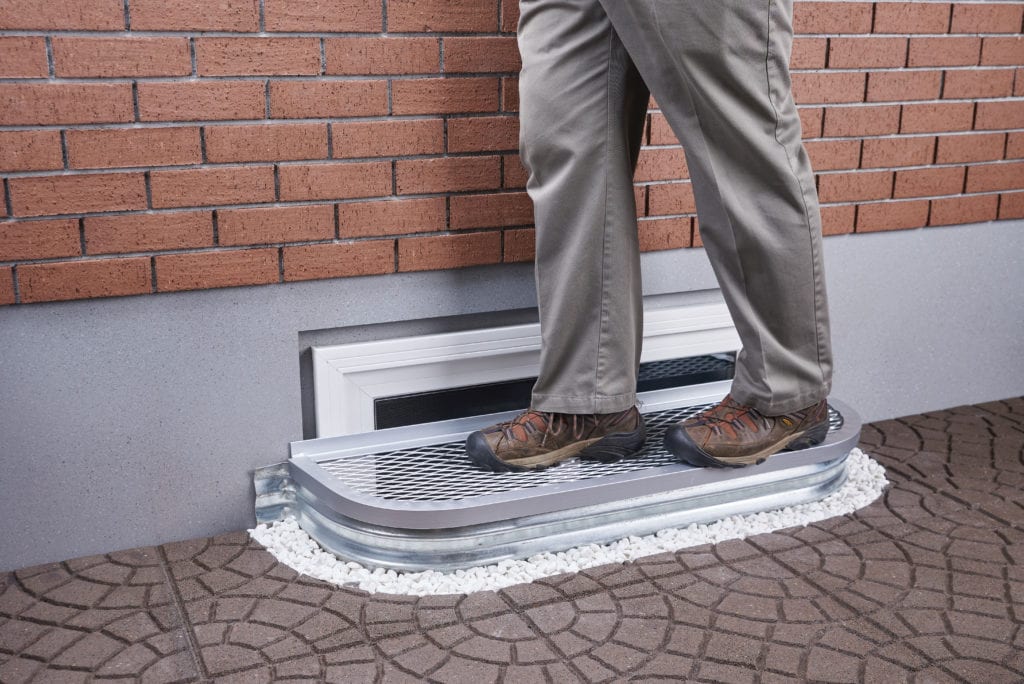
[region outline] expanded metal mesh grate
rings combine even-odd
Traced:
[[[729,358],[722,358],[711,355],[696,356],[647,362],[640,364],[638,374],[638,382],[666,378],[671,378],[714,371],[731,373],[735,361]]]
[[[320,467],[339,480],[341,484],[366,495],[389,500],[414,501],[440,501],[463,500],[486,495],[526,489],[544,485],[577,481],[668,465],[676,463],[674,457],[662,448],[662,436],[670,425],[714,405],[710,403],[646,413],[647,439],[645,448],[635,457],[610,464],[572,459],[544,471],[496,473],[479,470],[467,458],[462,441],[338,458],[319,462]],[[829,406],[830,430],[834,431],[842,427],[842,416]]]

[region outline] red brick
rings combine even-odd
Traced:
[[[137,85],[140,118],[144,121],[181,121],[204,120],[259,119],[265,116],[265,92],[263,83],[258,81],[239,81],[218,80],[212,81],[158,82],[141,82]]]
[[[149,128],[68,130],[66,134],[69,164],[73,168],[111,168],[145,166],[178,165],[200,163],[202,159],[199,127],[157,127]]]
[[[503,155],[504,182],[503,187],[507,189],[521,189],[526,187],[528,177],[528,173],[518,154],[514,155]]]
[[[210,162],[229,162],[327,159],[328,147],[327,125],[322,123],[298,124],[268,124],[207,126],[205,130],[207,157]]]
[[[332,124],[333,145],[333,154],[336,158],[387,157],[442,153],[444,149],[444,136],[443,121],[439,119],[418,119],[414,120],[391,120],[367,122],[336,123]]]
[[[991,102],[977,102],[977,113],[974,128],[978,130],[1009,129],[1024,128],[1024,101],[995,101]]]
[[[436,198],[394,199],[366,202],[347,202],[337,205],[339,217],[339,235],[343,238],[368,237],[386,235],[397,235],[424,232],[437,232],[445,230],[446,216],[446,203],[443,197]]]
[[[247,209],[221,210],[217,212],[218,222],[218,239],[220,245],[242,245],[308,241],[332,239],[335,233],[333,205],[306,205],[285,207],[266,207]]]
[[[995,220],[997,215],[998,196],[994,193],[989,195],[963,196],[935,199],[931,201],[931,210],[929,225],[947,225],[980,222]]]
[[[414,37],[350,37],[325,40],[326,73],[346,75],[406,74],[438,73],[440,69],[440,47],[438,38]]]
[[[520,108],[519,99],[519,81],[517,77],[503,77],[501,83],[502,111],[511,112],[518,112]]]
[[[863,171],[859,172],[821,174],[819,178],[819,197],[822,202],[849,201],[859,200],[884,199],[891,197],[892,179],[894,173],[887,171]]]
[[[73,219],[26,221],[10,221],[0,222],[0,261],[8,261],[77,256],[81,254],[78,220]]]
[[[497,231],[469,233],[428,237],[402,238],[398,240],[398,259],[399,271],[412,271],[445,269],[487,264],[498,263],[502,260],[501,245],[501,233]]]
[[[931,71],[887,71],[871,72],[868,76],[867,101],[872,102],[888,101],[901,102],[912,100],[934,99],[938,98],[942,81],[942,72],[937,70]]]
[[[1024,96],[1024,66],[1015,70],[1016,74],[1014,88],[1014,96]]]
[[[185,31],[239,31],[254,32],[259,30],[258,21],[258,0],[206,0],[200,4],[193,0],[130,0],[130,21],[132,30]]]
[[[1024,37],[1018,35],[1010,37],[985,37],[982,43],[981,64],[986,66],[1011,65],[1024,65]]]
[[[139,213],[109,216],[88,217],[84,219],[86,250],[88,254],[142,252],[147,251],[179,249],[190,249],[213,246],[212,212],[187,211],[180,212]]]
[[[825,113],[824,128],[825,137],[842,136],[882,135],[898,132],[900,117],[900,107],[896,105],[883,106],[841,107],[828,108]]]
[[[128,122],[134,119],[131,85],[127,83],[5,83],[0,85],[0,125],[33,125]]]
[[[675,218],[665,218],[645,219],[638,222],[638,235],[640,250],[645,252],[650,251],[685,248],[691,246],[692,219],[688,217],[679,217]]]
[[[522,66],[516,37],[450,37],[444,39],[444,67],[446,73],[473,72],[518,72]]]
[[[387,162],[366,162],[358,163],[285,164],[279,167],[280,195],[282,201],[301,200],[329,200],[390,195],[392,190],[391,175],[391,164]]]
[[[103,38],[55,37],[52,41],[52,47],[56,77],[123,77],[146,76],[184,76],[193,73],[187,38]]]
[[[991,134],[972,134],[941,136],[938,139],[937,163],[988,161],[998,160],[1003,158],[1005,136],[1002,132]]]
[[[1021,30],[1023,6],[1016,4],[975,4],[957,3],[953,8],[951,33],[1016,33]]]
[[[392,83],[393,113],[397,115],[446,113],[496,112],[498,108],[498,81],[494,78],[423,78],[425,79],[397,80]]]
[[[451,229],[456,230],[478,228],[521,226],[531,225],[534,221],[532,201],[525,192],[454,196],[450,198]]]
[[[872,14],[872,2],[826,2],[796,2],[793,8],[793,27],[795,33],[867,33],[871,32]]]
[[[49,72],[45,42],[44,37],[16,37],[0,37],[0,78],[48,78]]]
[[[535,229],[512,229],[504,231],[503,243],[504,248],[503,261],[507,263],[533,261],[535,257]]]
[[[814,38],[800,37],[794,39],[792,47],[790,65],[790,69],[813,69],[824,68],[826,63],[826,53],[828,40],[824,38]]]
[[[489,33],[498,31],[498,15],[494,2],[476,0],[388,0],[388,30],[392,32],[458,32]]]
[[[863,204],[859,205],[857,212],[856,229],[857,233],[878,231],[917,228],[927,225],[929,205],[928,200],[914,200]]]
[[[909,46],[908,66],[913,67],[944,66],[972,66],[978,64],[981,46],[981,39],[977,37],[911,37]]]
[[[854,230],[854,221],[856,205],[850,204],[845,205],[824,205],[820,207],[820,212],[823,235],[835,235],[852,233]]]
[[[860,156],[860,148],[861,142],[857,140],[822,140],[805,142],[805,148],[810,158],[812,167],[815,171],[830,170],[847,170],[857,168]]]
[[[205,76],[266,75],[319,75],[321,70],[320,41],[315,38],[196,38],[195,45],[198,75]]]
[[[908,104],[903,106],[903,110],[900,127],[900,133],[946,132],[963,131],[970,130],[973,116],[974,104],[970,102],[962,103]]]
[[[496,156],[457,157],[415,160],[400,160],[396,163],[397,187],[397,194],[411,194],[494,189],[500,188],[500,158]]]
[[[864,98],[864,86],[866,74],[859,72],[823,72],[792,73],[792,91],[795,102],[801,104],[851,102],[861,102]]]
[[[1012,69],[972,69],[970,70],[951,70],[946,72],[945,81],[942,93],[943,98],[952,99],[966,99],[1008,97],[1012,94],[1013,87],[1014,73]]]
[[[13,267],[0,267],[0,305],[7,305],[15,303],[13,280]]]
[[[393,240],[372,240],[352,243],[337,243],[284,247],[283,252],[284,276],[285,281],[294,281],[380,274],[393,272],[395,263],[395,248]]]
[[[119,31],[125,29],[123,6],[122,0],[78,0],[74,2],[52,2],[40,0],[4,0],[0,5],[0,29],[8,30],[29,29],[56,30],[100,30]]]
[[[699,222],[699,218],[695,216],[692,220],[692,247],[703,247],[703,241],[700,233]]]
[[[982,192],[1000,190],[1017,190],[1024,189],[1024,161],[1008,162],[968,166],[966,192]]]
[[[663,189],[663,195],[655,198],[651,207],[650,192],[651,188],[656,187],[679,185],[684,183],[656,183],[649,185],[633,185],[633,192],[634,200],[637,210],[637,218],[648,216],[661,216],[685,213],[681,211],[666,211],[671,204],[677,204],[683,201],[681,197],[683,191],[677,189],[675,194],[666,193]]]
[[[956,194],[962,191],[965,171],[965,167],[961,166],[901,170],[897,170],[893,196],[897,198],[919,197]]]
[[[656,180],[676,180],[689,178],[688,168],[684,151],[681,147],[672,147],[670,148],[646,148],[641,150],[634,178],[635,182],[646,182]]]
[[[0,171],[25,171],[59,169],[63,167],[60,133],[55,130],[31,130],[29,131],[0,131]]]
[[[669,125],[666,118],[663,114],[651,114],[650,125],[650,139],[649,144],[654,145],[679,145],[679,142],[674,132]]]
[[[381,5],[363,0],[308,0],[304,2],[297,2],[293,0],[264,0],[265,30],[270,31],[305,32],[367,32],[376,33],[383,30]]]
[[[139,209],[146,208],[145,180],[142,173],[102,173],[98,174],[68,175],[12,178],[9,182],[13,214],[17,216],[36,216]]]
[[[274,201],[274,180],[272,166],[222,166],[209,168],[152,171],[150,176],[152,205],[157,208],[269,202]]]
[[[197,252],[181,254],[159,255],[155,257],[156,282],[158,291],[177,291],[275,283],[279,281],[278,248],[273,248]]]
[[[907,58],[907,39],[892,37],[854,37],[848,38],[836,37],[829,40],[829,52],[828,63],[830,68],[901,67],[905,65]]]
[[[70,262],[23,264],[18,266],[17,275],[21,302],[25,303],[119,296],[149,293],[151,289],[150,259],[146,257],[132,258],[98,259]]]
[[[508,33],[513,33],[517,31],[520,15],[520,11],[518,2],[503,2],[501,5],[501,24],[500,31]]]
[[[648,196],[648,216],[656,216],[687,214],[696,214],[696,206],[692,186],[688,181],[679,183],[660,183],[647,186]]]
[[[519,149],[519,117],[500,116],[494,117],[453,118],[448,120],[448,151],[453,153],[462,152],[500,151],[509,150],[514,151]]]
[[[799,107],[798,114],[801,124],[802,135],[805,139],[819,137],[822,135],[824,108],[820,107]]]
[[[999,210],[999,219],[1024,218],[1024,192],[1013,192],[1009,193],[1002,193],[999,195],[1000,199]]]
[[[1009,159],[1020,158],[1024,158],[1024,133],[1020,132],[1007,133],[1007,138],[1005,152],[1005,158]],[[1000,134],[992,134],[996,137],[1001,137]],[[979,161],[977,160],[968,160],[971,161]]]
[[[340,81],[318,80],[298,81],[275,81],[270,83],[271,116],[275,118],[325,118],[387,115],[387,82],[380,80]]]
[[[946,33],[949,27],[950,3],[890,2],[878,2],[875,6],[874,33]]]
[[[935,137],[929,136],[917,136],[913,137],[881,138],[864,139],[861,168],[895,167],[900,166],[923,165],[932,163],[935,145]]]

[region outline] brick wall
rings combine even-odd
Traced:
[[[0,5],[0,305],[271,283],[518,261],[532,259],[531,210],[517,153],[516,0],[383,0],[299,0],[1,0]],[[869,232],[1024,217],[1024,6],[1018,3],[818,2],[796,1],[793,86],[818,183],[826,234]],[[642,246],[647,251],[700,245],[684,156],[661,114],[653,106],[636,180]]]

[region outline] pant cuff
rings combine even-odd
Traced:
[[[591,414],[620,412],[636,405],[636,392],[626,394],[612,395],[571,396],[559,395],[532,394],[531,409],[542,411],[561,413]]]

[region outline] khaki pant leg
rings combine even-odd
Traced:
[[[693,184],[702,239],[742,342],[732,390],[733,397],[771,415],[807,406],[827,396],[831,388],[832,366],[829,316],[822,255],[821,220],[813,173],[801,137],[800,123],[790,89],[789,61],[792,44],[792,0],[602,0],[608,16],[685,150]]]
[[[532,392],[533,409],[570,413],[616,412],[634,405],[642,335],[642,307],[636,215],[632,178],[640,145],[649,93],[598,0],[522,0],[518,37],[523,64],[520,76],[521,158],[529,173],[527,190],[534,203],[536,231],[536,282],[543,342],[539,376]]]

